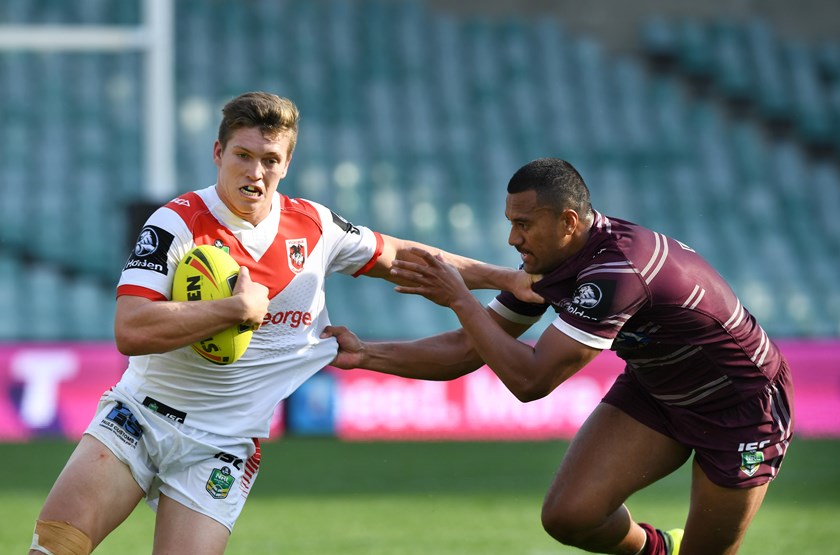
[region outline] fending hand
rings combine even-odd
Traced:
[[[453,302],[458,298],[473,297],[459,272],[454,266],[446,262],[440,254],[436,255],[419,248],[413,248],[412,252],[421,260],[417,262],[402,260],[395,260],[392,265],[391,274],[411,284],[396,286],[395,291],[406,294],[414,294],[423,296],[439,305],[451,307]]]

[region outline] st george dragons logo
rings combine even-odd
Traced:
[[[305,238],[301,238],[297,239],[286,239],[287,256],[289,267],[293,272],[297,274],[301,272],[305,263],[307,255],[307,243]]]

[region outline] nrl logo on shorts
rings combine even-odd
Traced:
[[[750,451],[741,453],[742,463],[740,469],[743,472],[748,476],[752,476],[756,473],[762,462],[764,462],[764,456],[762,452],[758,451]]]
[[[298,239],[287,239],[286,243],[289,267],[293,272],[297,274],[301,272],[305,263],[307,255],[307,242],[305,238],[300,238]]]
[[[222,499],[226,498],[235,480],[235,479],[231,474],[229,467],[225,466],[220,469],[213,469],[209,478],[206,484],[206,491],[215,499]]]

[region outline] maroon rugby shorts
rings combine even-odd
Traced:
[[[712,482],[723,487],[751,487],[772,481],[777,474],[792,436],[793,426],[793,386],[787,362],[783,360],[781,367],[775,378],[749,399],[727,409],[701,414],[684,407],[670,406],[655,399],[645,390],[632,374],[626,371],[618,377],[602,401],[621,410],[636,420],[694,450],[696,462]]]

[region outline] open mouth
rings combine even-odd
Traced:
[[[246,196],[252,198],[259,198],[263,195],[262,191],[258,187],[252,186],[244,186],[239,189]]]

